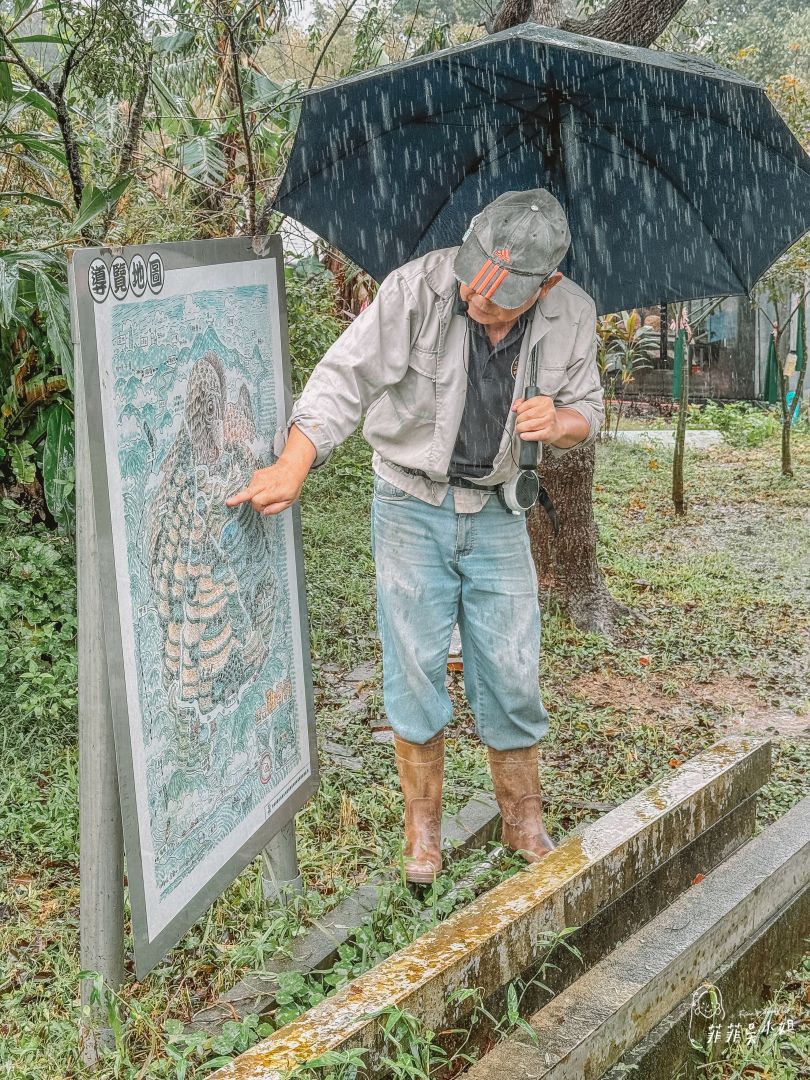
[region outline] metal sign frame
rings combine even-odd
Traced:
[[[292,719],[300,755],[286,776],[250,807],[250,812],[225,836],[220,838],[191,874],[178,878],[164,896],[156,885],[154,837],[151,832],[145,785],[136,781],[146,775],[141,692],[144,681],[128,566],[129,536],[122,536],[119,442],[115,419],[115,391],[110,344],[113,306],[125,303],[158,304],[184,295],[182,282],[200,281],[201,272],[218,280],[191,291],[190,295],[233,289],[238,284],[266,286],[271,339],[267,347],[275,373],[276,428],[272,433],[255,432],[254,445],[261,443],[263,460],[282,446],[292,400],[283,259],[280,236],[255,239],[245,237],[72,251],[69,266],[73,335],[87,411],[87,429],[102,599],[107,669],[112,710],[137,977],[142,980],[244,868],[286,826],[318,786],[318,770],[299,504],[265,520],[247,504],[241,508],[269,526],[277,518],[275,537],[285,537],[286,618],[292,640],[292,679],[284,678],[284,692],[267,691],[266,714],[274,716],[280,699],[286,704],[285,722]],[[267,785],[275,767],[273,754],[262,755],[260,783]],[[225,370],[223,403],[233,396],[234,374]],[[252,673],[253,695],[260,693],[260,668]],[[237,709],[247,693],[239,689]]]

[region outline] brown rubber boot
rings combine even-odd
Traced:
[[[529,747],[503,751],[488,747],[488,756],[495,794],[501,812],[502,822],[502,842],[517,851],[530,863],[537,862],[556,846],[546,831],[543,823],[538,764],[538,754],[539,742]]]
[[[444,730],[424,744],[411,743],[394,734],[395,754],[400,783],[405,802],[405,839],[404,852],[406,881],[430,885],[441,870],[441,838],[442,792],[444,765]]]

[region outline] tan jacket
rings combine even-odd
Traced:
[[[334,449],[355,431],[364,412],[363,435],[373,449],[373,469],[392,484],[438,506],[448,491],[448,468],[462,416],[466,394],[469,332],[465,315],[453,312],[457,288],[452,264],[457,247],[435,250],[398,268],[384,279],[373,302],[355,319],[316,365],[301,395],[294,403],[287,427],[294,422],[317,448],[312,470],[325,464]],[[552,397],[556,406],[574,407],[588,419],[589,434],[579,447],[595,440],[604,419],[603,396],[596,359],[596,313],[593,298],[565,276],[536,307],[519,352],[514,399],[523,397],[528,352],[538,341],[538,393]],[[516,414],[511,410],[491,474],[477,479],[486,486],[506,482],[516,474],[521,440],[514,430]],[[454,487],[457,512],[480,510],[490,493]],[[428,473],[430,479],[397,471],[396,464]],[[569,451],[546,446],[554,457]]]

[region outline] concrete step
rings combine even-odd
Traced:
[[[622,1055],[604,1075],[603,1080],[625,1080],[631,1075],[636,1080],[656,1080],[681,1074],[687,1080],[697,1080],[705,1075],[705,1063],[692,1050],[690,1039],[705,1047],[711,1040],[718,1049],[744,1038],[748,1044],[770,1030],[770,1019],[761,1015],[762,1005],[770,999],[790,971],[799,966],[807,951],[810,929],[810,886],[805,886],[761,927],[725,962],[711,972],[698,989],[688,995],[638,1043]]]
[[[527,1022],[537,1038],[534,1045],[521,1033],[501,1043],[464,1075],[474,1080],[595,1080],[614,1064],[626,1049],[636,1044],[721,964],[726,963],[785,908],[795,906],[810,883],[810,796],[735,853],[530,1018]]]

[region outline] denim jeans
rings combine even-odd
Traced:
[[[439,507],[408,494],[375,474],[371,518],[371,538],[376,570],[377,620],[382,647],[384,704],[391,727],[402,739],[422,744],[439,732],[451,719],[452,707],[446,686],[447,662],[453,627],[458,622],[462,645],[465,690],[475,717],[478,735],[484,744],[502,750],[529,746],[546,736],[550,724],[538,690],[541,627],[536,575],[524,516],[510,514],[493,494],[478,513],[456,513],[452,487]]]

